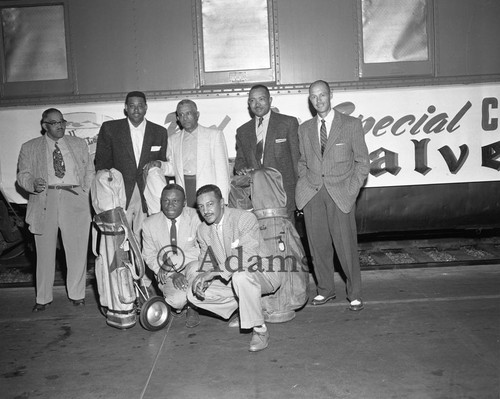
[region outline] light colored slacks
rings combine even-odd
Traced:
[[[269,273],[242,271],[238,271],[232,274],[231,281],[226,284],[219,280],[214,280],[205,292],[205,299],[201,300],[197,298],[193,295],[191,285],[188,291],[188,301],[197,307],[207,310],[227,319],[239,308],[240,326],[243,329],[248,329],[264,324],[264,317],[261,302],[261,296],[276,291],[279,287],[279,277],[276,273]]]
[[[174,287],[173,283],[171,278],[168,278],[165,284],[158,284],[160,289],[162,292],[166,302],[173,308],[180,310],[186,306],[187,302],[187,292],[190,288],[191,284],[193,280],[196,276],[196,270],[198,269],[199,261],[192,261],[186,265],[186,267],[181,273],[185,275],[188,282],[188,288],[185,290],[181,290]]]
[[[37,257],[36,280],[36,303],[45,304],[53,301],[53,288],[55,272],[56,250],[58,234],[60,229],[66,257],[67,269],[67,279],[66,284],[68,297],[73,300],[83,299],[85,295],[87,255],[91,220],[89,195],[78,187],[73,189],[79,196],[64,190],[48,189],[46,211],[43,233],[35,236],[36,253]]]

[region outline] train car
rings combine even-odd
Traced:
[[[148,95],[147,119],[165,126],[170,134],[178,129],[175,116],[176,102],[188,97],[197,103],[202,125],[223,128],[230,157],[235,157],[235,130],[250,118],[246,99],[251,85],[262,82],[270,88],[274,109],[304,121],[313,116],[308,100],[308,85],[319,78],[330,83],[336,109],[362,119],[371,160],[371,172],[356,204],[359,234],[430,232],[454,229],[500,229],[500,109],[500,53],[498,49],[500,2],[493,0],[152,0],[142,2],[135,0],[0,0],[1,36],[0,135],[0,186],[10,202],[20,204],[27,200],[15,185],[17,157],[22,143],[40,134],[40,119],[44,108],[59,107],[68,121],[67,134],[85,137],[93,154],[101,122],[123,117],[123,103],[127,91],[142,90]]]

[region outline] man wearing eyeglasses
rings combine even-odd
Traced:
[[[36,279],[36,303],[32,312],[44,311],[53,299],[53,287],[55,271],[57,238],[60,231],[65,251],[67,267],[67,291],[69,299],[76,306],[83,306],[85,302],[85,295],[87,252],[91,217],[89,202],[89,190],[94,174],[94,167],[90,161],[87,143],[81,138],[65,135],[66,123],[61,112],[53,107],[43,112],[41,122],[43,136],[30,140],[22,145],[18,161],[17,182],[29,195],[26,218],[30,231],[34,234],[37,256]]]

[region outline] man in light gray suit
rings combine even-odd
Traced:
[[[89,190],[94,174],[94,168],[89,159],[88,147],[85,141],[79,137],[65,135],[66,123],[61,112],[53,107],[43,112],[41,123],[45,135],[31,140],[22,145],[18,162],[17,182],[29,195],[26,218],[30,231],[34,234],[37,255],[36,278],[36,303],[32,312],[44,311],[53,299],[53,288],[55,268],[57,237],[60,229],[66,255],[67,269],[67,295],[76,307],[84,304],[86,277],[87,251],[91,217],[89,198]]]
[[[357,312],[364,308],[361,290],[361,280],[357,242],[357,232],[355,218],[355,202],[360,190],[369,172],[369,155],[360,120],[343,114],[331,108],[332,94],[328,83],[320,80],[311,84],[309,91],[309,100],[317,112],[317,116],[303,123],[299,128],[300,157],[298,167],[299,178],[296,190],[296,201],[298,209],[303,209],[307,232],[317,284],[318,294],[312,301],[312,305],[321,305],[336,298],[334,283],[334,250],[336,251],[347,280],[347,296],[350,303],[349,309]]]
[[[154,273],[157,279],[159,287],[163,294],[166,302],[179,314],[186,308],[186,326],[191,329],[199,324],[199,315],[195,310],[187,305],[187,291],[190,279],[193,279],[198,268],[198,258],[200,254],[200,248],[196,239],[197,229],[202,222],[196,210],[186,206],[185,190],[178,184],[167,184],[161,194],[161,212],[151,215],[144,221],[142,233],[143,239],[143,257],[147,265]]]

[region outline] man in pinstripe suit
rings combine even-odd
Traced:
[[[320,80],[311,84],[309,91],[309,100],[317,112],[317,116],[303,123],[299,128],[300,159],[298,165],[299,177],[296,190],[296,203],[298,209],[303,209],[307,232],[317,284],[318,295],[312,301],[312,305],[321,305],[336,298],[334,283],[334,251],[336,251],[347,280],[347,296],[350,303],[349,309],[355,311],[363,310],[359,260],[357,244],[357,232],[355,218],[355,202],[361,188],[369,172],[369,156],[360,120],[343,114],[331,108],[332,94],[328,83]]]

